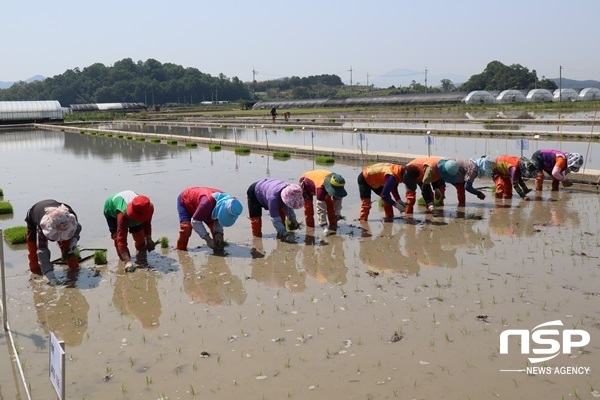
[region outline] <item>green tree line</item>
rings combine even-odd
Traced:
[[[203,101],[219,101],[301,99],[422,93],[483,90],[499,91],[508,89],[527,90],[535,88],[556,89],[556,85],[552,80],[538,78],[536,72],[517,64],[507,66],[498,61],[491,61],[482,73],[471,76],[468,81],[457,87],[448,79],[442,79],[439,85],[427,87],[413,80],[410,85],[403,87],[392,86],[386,89],[376,89],[371,86],[345,85],[339,76],[325,74],[306,77],[295,76],[266,81],[242,82],[237,77],[229,78],[220,73],[218,78],[201,72],[195,68],[187,68],[171,63],[162,63],[153,59],[135,62],[128,57],[108,67],[99,62],[83,69],[76,68],[51,78],[30,83],[19,82],[7,89],[0,89],[0,101],[57,100],[63,105],[89,103],[142,102],[149,105],[160,104],[197,104]]]
[[[129,102],[143,102],[147,104],[186,103],[199,103],[203,101],[236,101],[240,99],[249,99],[251,96],[247,85],[236,77],[228,78],[222,74],[216,77],[203,73],[195,68],[187,68],[171,63],[162,63],[153,59],[135,62],[130,57],[116,62],[112,67],[97,63],[83,69],[75,68],[53,77],[31,83],[17,82],[9,88],[0,90],[0,101],[53,100],[57,100],[64,106],[71,104]]]

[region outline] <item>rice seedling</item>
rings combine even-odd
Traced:
[[[177,145],[178,143],[178,141],[173,139],[169,140],[167,142],[168,145]]]
[[[291,157],[291,153],[286,151],[277,151],[273,153],[273,157],[279,159],[287,159]]]
[[[155,138],[154,138],[149,141],[152,143],[160,143],[161,141],[161,139]]]
[[[234,152],[237,154],[248,154],[252,151],[251,150],[249,147],[243,146],[238,146],[240,147],[235,147]]]
[[[164,249],[169,247],[169,239],[167,237],[162,237],[160,240],[161,249],[162,248]]]
[[[106,251],[100,250],[97,251],[96,250],[93,256],[94,262],[97,265],[105,265],[107,264],[107,260]]]
[[[13,208],[9,201],[0,201],[0,214],[13,214]]]
[[[315,159],[315,163],[318,164],[322,164],[329,165],[334,164],[335,160],[332,156],[317,156]]]
[[[208,149],[209,147],[209,151],[220,151],[222,148],[223,147],[219,144],[209,144]]]
[[[125,137],[123,136],[125,135],[119,134],[118,133],[117,138],[121,139]]]
[[[93,136],[97,135],[97,132],[92,132],[89,134]]]
[[[3,197],[4,196],[3,191],[0,187],[0,197]]]
[[[195,148],[199,145],[195,142],[187,142],[185,145],[186,147],[191,148]]]
[[[26,242],[27,227],[23,226],[19,226],[15,227],[4,229],[4,236],[7,241],[11,244],[21,244]]]
[[[135,139],[137,140],[136,141],[140,142],[144,142],[146,139],[143,137],[139,137]]]
[[[286,127],[285,126],[284,131],[288,132],[292,132],[294,130],[293,127]]]

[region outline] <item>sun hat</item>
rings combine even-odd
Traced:
[[[232,197],[228,194],[224,193],[214,193],[213,196],[217,202],[217,203],[212,213],[212,218],[218,220],[223,227],[229,227],[234,224],[243,211],[243,207],[240,201],[236,198]]]
[[[154,207],[149,198],[143,195],[136,195],[132,200],[127,206],[126,212],[128,217],[135,221],[140,223],[150,221],[152,217],[154,211]]]
[[[572,171],[574,172],[578,172],[581,167],[583,166],[584,162],[583,156],[581,154],[577,153],[567,153],[567,160],[568,168]]]
[[[325,189],[329,195],[340,198],[347,196],[347,192],[344,187],[345,185],[345,180],[340,174],[332,173],[326,177],[324,181],[324,185]]]
[[[458,176],[459,166],[457,162],[453,160],[443,159],[438,162],[438,171],[441,177],[445,182],[452,183],[458,183]]]
[[[481,157],[476,159],[471,159],[471,161],[475,163],[478,169],[478,177],[491,177],[493,169],[495,165],[494,159],[485,155]]]
[[[304,201],[302,189],[299,185],[295,184],[290,184],[284,188],[281,192],[281,198],[284,204],[289,207],[293,209],[301,209],[304,205]]]
[[[423,168],[423,170],[424,170],[422,183],[424,184],[428,184],[432,182],[435,176],[435,172],[432,166],[425,164]]]
[[[41,218],[40,226],[44,235],[48,239],[52,241],[62,241],[71,239],[74,235],[78,225],[77,219],[63,203],[59,207],[49,207],[45,208],[45,215]]]

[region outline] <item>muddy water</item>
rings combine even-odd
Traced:
[[[57,274],[67,284],[52,288],[28,274],[25,248],[5,246],[8,275],[9,315],[34,399],[55,399],[48,377],[47,335],[51,330],[67,343],[67,392],[69,398],[199,398],[231,399],[332,398],[526,398],[595,397],[600,373],[599,217],[599,196],[576,190],[551,193],[546,190],[532,202],[480,200],[470,196],[466,208],[457,210],[455,189],[448,187],[446,205],[430,216],[419,209],[411,219],[402,218],[383,224],[381,208],[373,206],[368,224],[355,222],[360,207],[355,179],[360,167],[338,163],[330,168],[346,177],[348,194],[342,213],[348,218],[335,236],[322,240],[320,229],[300,231],[296,245],[277,242],[267,215],[263,215],[264,238],[251,240],[249,222],[244,217],[226,231],[227,256],[212,256],[196,235],[191,238],[189,253],[160,248],[149,256],[152,268],[125,274],[115,255],[102,214],[103,201],[110,193],[129,188],[148,195],[155,202],[154,238],[165,236],[175,244],[178,226],[175,198],[184,187],[199,185],[218,187],[244,199],[248,185],[266,176],[295,182],[301,173],[315,167],[311,160],[276,161],[265,155],[238,156],[228,151],[215,152],[70,133],[18,132],[20,139],[0,144],[1,183],[5,200],[12,202],[16,215],[0,220],[1,229],[21,224],[28,206],[48,196],[71,204],[83,224],[81,247],[108,248],[108,266],[96,266],[89,260],[75,277],[57,267]],[[500,372],[526,368],[528,355],[521,355],[516,336],[510,339],[509,354],[499,354],[500,333],[507,329],[532,329],[542,323],[561,320],[565,328],[586,330],[591,336],[590,344],[542,364],[551,367],[591,367],[589,375],[528,375],[523,372]],[[15,375],[5,356],[0,363],[2,377]],[[490,186],[491,182],[482,179],[476,186]],[[530,356],[541,347],[532,342]],[[4,384],[1,393],[13,393]]]
[[[436,130],[477,129],[472,126],[459,127],[451,124],[406,125],[405,129],[430,129],[434,133],[430,143],[421,135],[357,132],[350,128],[344,132],[336,132],[306,129],[296,126],[293,131],[271,128],[267,125],[253,128],[214,128],[174,125],[163,125],[120,123],[101,124],[98,128],[120,130],[158,134],[247,141],[263,143],[321,147],[354,150],[361,150],[367,154],[371,152],[395,152],[414,154],[429,154],[450,157],[478,157],[484,154],[495,156],[506,154],[521,154],[520,146],[517,142],[519,135],[519,129],[527,129],[533,132],[549,131],[554,132],[567,131],[568,127],[541,125],[531,127],[515,125],[506,125],[501,128],[514,131],[514,136],[509,138],[471,137],[444,136],[436,134]],[[600,161],[594,157],[600,147],[597,141],[570,141],[566,138],[552,140],[531,139],[528,143],[529,148],[523,150],[523,155],[529,157],[537,150],[547,148],[559,149],[566,152],[578,152],[587,156],[585,168],[600,169]],[[569,127],[578,130],[581,136],[587,138],[595,131],[591,126]],[[483,132],[489,128],[481,128]],[[381,122],[376,123],[381,127]],[[393,126],[398,128],[403,126]]]

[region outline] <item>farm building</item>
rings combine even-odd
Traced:
[[[504,90],[497,96],[496,101],[498,103],[515,103],[526,102],[526,97],[521,91],[517,90]]]
[[[93,103],[89,104],[72,104],[68,106],[72,112],[82,112],[105,111],[113,111],[120,112],[135,111],[139,111],[146,110],[146,105],[143,103]]]
[[[587,101],[600,100],[600,89],[596,88],[584,88],[579,94],[579,100],[583,101]]]
[[[58,101],[53,100],[51,101],[0,101],[0,124],[9,124],[58,121],[63,121],[63,114],[66,110],[62,107]]]
[[[493,104],[496,100],[494,96],[487,91],[480,90],[476,91],[471,91],[464,99],[464,104],[468,104],[472,105],[477,104]]]
[[[534,89],[529,91],[525,99],[529,102],[552,102],[553,100],[553,96],[551,92],[549,90],[545,89]]]
[[[579,100],[579,96],[578,94],[575,90],[571,89],[556,89],[553,94],[553,100],[557,102],[560,101],[575,101]]]

